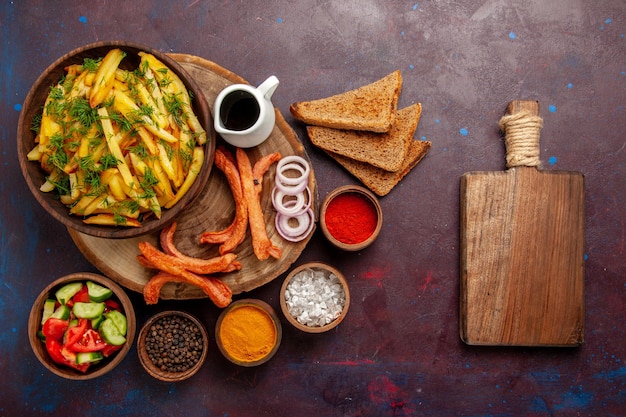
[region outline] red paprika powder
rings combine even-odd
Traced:
[[[358,193],[344,193],[333,198],[326,208],[325,217],[326,226],[331,235],[343,243],[350,244],[357,244],[363,242],[372,235],[376,228],[378,221],[378,215],[375,207],[366,197]]]

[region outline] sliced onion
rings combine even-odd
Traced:
[[[309,187],[304,187],[307,192],[306,195],[302,192],[295,195],[285,194],[279,188],[275,187],[272,192],[271,196],[273,205],[276,210],[283,215],[296,216],[310,208],[312,196]],[[284,201],[285,196],[294,197],[297,199]]]
[[[284,215],[278,216],[279,220],[278,219],[279,228],[283,231],[290,236],[299,236],[303,234],[307,229],[309,225],[309,218],[305,210],[302,214],[295,216],[291,217]],[[293,219],[298,222],[298,226],[294,227],[288,222]]]
[[[302,192],[308,185],[308,178],[295,185],[287,185],[281,182],[277,174],[275,181],[275,186],[280,189],[284,193],[290,195],[294,195]]]
[[[283,184],[290,185],[296,185],[308,179],[310,172],[310,167],[307,161],[301,157],[296,155],[284,156],[278,163],[276,170],[276,175]],[[301,175],[299,177],[293,178],[285,176],[284,173],[289,170],[295,170],[299,171]]]
[[[314,214],[311,208],[312,200],[311,190],[308,186],[310,171],[310,166],[304,158],[295,155],[283,157],[279,162],[276,169],[275,185],[271,196],[273,205],[277,212],[275,218],[276,231],[286,240],[293,242],[297,242],[306,238],[314,228],[315,222]],[[284,174],[289,170],[298,171],[301,175],[297,177],[289,177]],[[290,221],[296,221],[298,226],[291,226]]]
[[[311,232],[314,226],[314,214],[310,206],[305,212],[297,216],[290,217],[279,213],[276,214],[275,221],[276,229],[283,238],[291,242],[298,242],[306,238]],[[289,223],[290,219],[295,219],[298,223],[298,227],[292,227]]]

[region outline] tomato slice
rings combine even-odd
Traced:
[[[75,352],[91,352],[100,351],[106,348],[107,346],[106,342],[101,338],[98,332],[92,329],[87,329],[83,334],[81,338],[75,343],[71,345],[67,345],[69,349]]]
[[[62,344],[59,341],[49,337],[46,337],[45,345],[48,353],[54,362],[60,364],[67,364],[65,358],[61,353]]]
[[[64,345],[67,346],[72,346],[83,337],[83,335],[87,329],[89,321],[86,319],[79,319],[77,326],[70,327],[66,330]]]
[[[86,303],[91,301],[89,297],[88,290],[88,286],[84,285],[79,292],[75,294],[72,298],[73,303],[80,302],[86,302]]]
[[[62,340],[63,336],[69,325],[69,321],[50,317],[46,321],[42,327],[42,332],[46,339],[46,340],[51,339],[59,342]]]
[[[122,310],[121,305],[117,302],[111,299],[104,300],[107,311],[112,310],[117,310],[121,312]]]
[[[105,346],[101,351],[104,356],[107,357],[111,355],[121,349],[124,345],[115,345],[105,344]]]
[[[89,363],[85,364],[76,364],[76,353],[71,351],[66,347],[62,345],[60,353],[65,360],[64,364],[69,366],[81,372],[86,372],[89,367]]]

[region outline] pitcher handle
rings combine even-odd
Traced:
[[[273,75],[268,78],[257,88],[264,97],[269,100],[278,86],[280,82],[276,76]]]

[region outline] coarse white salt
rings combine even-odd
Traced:
[[[335,274],[322,270],[307,268],[294,275],[287,285],[285,293],[285,302],[291,315],[302,324],[311,327],[323,326],[330,323],[340,316],[345,305],[346,299],[344,290],[341,282]]]

